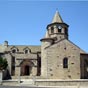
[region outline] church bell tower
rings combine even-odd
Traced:
[[[49,65],[48,60],[47,53],[48,55],[48,49],[47,51],[48,47],[49,47],[57,42],[58,42],[64,39],[68,39],[68,28],[69,26],[65,23],[63,21],[58,11],[56,11],[56,12],[51,23],[52,24],[47,25],[47,29],[46,32],[45,37],[40,40],[41,42],[41,58],[42,56],[41,61],[41,76],[47,78],[48,76],[48,63]]]
[[[51,39],[56,38],[55,42],[58,41],[59,41],[65,38],[68,39],[68,28],[69,26],[65,23],[63,21],[58,11],[57,10],[54,16],[51,24],[47,25],[47,29],[46,33],[45,38],[53,38]]]

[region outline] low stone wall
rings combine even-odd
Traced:
[[[74,80],[56,80],[56,79],[21,79],[21,83],[18,82],[18,79],[15,79],[15,80],[3,80],[2,85],[9,85],[10,86],[11,85],[11,86],[24,86],[25,85],[25,86],[30,86],[31,85],[31,86],[38,86],[39,87],[39,86],[50,86],[50,87],[53,86],[54,88],[55,86],[59,86],[60,87],[60,86],[63,87],[63,88],[66,87],[67,88],[69,85],[71,87],[73,86],[73,87],[76,87],[76,88],[88,88],[88,80],[85,79],[78,79],[78,80],[77,79],[74,79]],[[63,86],[65,86],[63,87]]]
[[[18,80],[3,80],[2,83],[2,85],[11,86],[18,86],[19,84],[18,85]]]
[[[40,86],[87,86],[88,88],[88,80],[84,79],[80,79],[76,80],[78,79],[72,80],[63,80],[49,79],[40,79],[42,80],[37,80],[35,81],[35,85]]]

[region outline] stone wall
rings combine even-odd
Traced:
[[[83,80],[85,79],[81,80],[80,79],[70,80],[63,80],[49,79],[40,79],[42,80],[37,80],[35,81],[35,85],[39,86],[86,86],[86,88],[88,87],[88,80]],[[78,88],[79,88],[80,87],[78,87]]]
[[[41,76],[45,78],[47,78],[47,51],[45,49],[46,47],[51,45],[51,41],[42,41],[42,42],[41,46],[42,44],[41,49]]]
[[[49,43],[48,44],[46,42],[45,46],[43,43],[42,47],[43,45],[42,56],[42,73],[44,77],[45,75],[45,78],[60,79],[80,79],[80,49],[75,45],[70,42],[71,41],[66,40],[62,40],[62,41],[56,43],[52,45],[48,45]],[[63,68],[63,60],[65,57],[68,58],[68,68]],[[47,48],[43,48],[47,45],[49,47]]]

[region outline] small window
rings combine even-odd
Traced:
[[[14,49],[13,48],[12,53],[16,53],[16,50]]]
[[[25,54],[28,54],[30,52],[27,50],[25,50]]]
[[[68,68],[68,58],[64,58],[63,61],[63,68]]]
[[[54,33],[54,29],[55,28],[51,27],[51,33]]]

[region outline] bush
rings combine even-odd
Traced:
[[[8,64],[7,60],[4,58],[0,57],[0,70],[5,70],[7,68]]]

